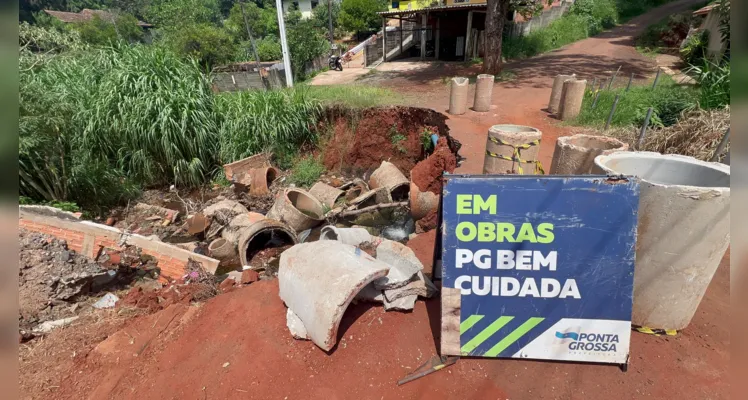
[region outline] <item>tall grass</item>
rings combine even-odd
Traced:
[[[328,86],[308,86],[308,91],[309,95],[326,105],[341,105],[353,108],[363,108],[376,106],[404,104],[405,101],[402,94],[389,89],[364,85],[332,85]]]
[[[652,90],[650,84],[642,86],[634,86],[627,92],[620,88],[613,90],[605,90],[600,93],[595,109],[591,107],[595,95],[593,91],[588,91],[585,95],[581,112],[575,120],[575,124],[599,127],[604,126],[607,119],[616,95],[620,94],[619,102],[611,122],[612,126],[642,126],[648,107],[653,107],[653,114],[649,123],[654,126],[669,126],[675,124],[683,112],[696,108],[699,94],[694,88],[678,86],[667,76],[662,75],[657,88]]]
[[[266,150],[272,151],[281,156],[295,151],[305,143],[315,143],[317,139],[314,127],[322,109],[320,103],[309,94],[307,88],[301,88],[266,92],[257,91],[221,94],[216,99],[216,109],[221,119],[219,130],[221,161],[230,162]]]
[[[713,61],[707,57],[701,59],[700,65],[690,65],[686,72],[695,76],[700,88],[700,106],[706,109],[710,109],[721,108],[730,104],[730,62],[725,60],[720,63]]]

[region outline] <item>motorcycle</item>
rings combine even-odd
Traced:
[[[336,70],[342,71],[343,69],[342,63],[341,61],[341,57],[334,55],[330,55],[328,62],[329,68],[331,70]]]

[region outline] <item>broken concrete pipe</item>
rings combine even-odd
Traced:
[[[272,157],[272,153],[261,153],[227,164],[223,166],[227,181],[238,182],[247,185],[251,184],[249,173],[251,169],[270,167],[271,166],[270,161]]]
[[[587,83],[586,80],[569,79],[569,80],[564,81],[562,91],[558,115],[559,119],[566,121],[575,118],[580,113],[586,87]]]
[[[369,190],[368,184],[359,178],[355,178],[351,184],[346,189],[345,199],[349,202],[357,198]]]
[[[335,204],[338,200],[345,192],[341,190],[321,182],[318,182],[313,185],[309,191],[309,193],[317,199],[323,205],[331,209],[334,208]]]
[[[321,203],[306,191],[291,188],[280,193],[266,217],[286,223],[297,232],[312,228],[320,224],[324,219],[324,209]]]
[[[374,280],[386,276],[390,269],[389,265],[375,259],[366,253],[353,246],[330,240],[295,245],[281,254],[278,276],[280,297],[304,325],[307,335],[317,346],[326,351],[331,350],[337,341],[338,327],[345,311],[350,303],[363,288]]]
[[[410,209],[413,220],[420,220],[438,207],[439,201],[439,196],[430,191],[422,191],[411,179],[410,184]]]
[[[321,229],[320,240],[334,240],[339,241],[345,244],[357,246],[362,243],[367,242],[371,242],[375,239],[365,228],[341,228],[330,225],[324,227]]]
[[[556,175],[579,175],[590,174],[594,165],[594,159],[599,155],[606,155],[618,151],[623,151],[628,150],[628,145],[614,138],[602,136],[597,136],[581,134],[571,136],[561,137],[557,139],[551,167],[550,173]]]
[[[263,218],[242,229],[239,234],[236,247],[238,250],[239,260],[242,266],[247,266],[255,255],[260,251],[265,249],[297,244],[299,239],[293,229],[283,223],[273,219]]]
[[[265,216],[259,213],[253,212],[238,214],[229,222],[228,226],[224,227],[221,233],[221,237],[229,241],[235,245],[237,245],[239,236],[244,229],[261,220],[265,219]]]
[[[548,108],[548,112],[554,114],[558,112],[560,107],[561,97],[563,89],[563,85],[566,80],[575,79],[575,74],[570,75],[566,75],[560,74],[555,77],[552,88]]]
[[[387,189],[390,194],[392,201],[402,201],[407,199],[409,188],[409,180],[395,165],[384,160],[379,167],[373,172],[369,180],[369,187],[373,189],[381,188],[382,187]]]
[[[220,266],[223,267],[239,266],[239,262],[236,244],[222,238],[220,238],[211,242],[208,247],[208,253],[211,257],[220,261]]]
[[[489,111],[492,101],[492,92],[494,84],[494,75],[486,74],[481,74],[477,76],[474,100],[473,110],[479,112],[484,112]]]
[[[257,196],[263,196],[270,193],[269,188],[272,182],[276,179],[278,172],[274,167],[264,167],[262,168],[254,168],[249,170],[250,180],[250,187],[249,194]]]
[[[609,155],[601,155],[595,158],[595,173],[635,175],[641,179],[638,217],[632,324],[654,328],[679,330],[688,326],[729,244],[730,236],[730,167],[724,164],[707,162],[680,155],[663,155],[651,152],[617,152]]]
[[[507,124],[493,126],[489,128],[483,170],[483,174],[535,174],[537,169],[537,161],[542,135],[541,131],[533,127]]]
[[[460,115],[465,113],[467,109],[467,104],[469,84],[468,78],[464,77],[455,77],[451,79],[449,109],[449,113],[455,115]]]

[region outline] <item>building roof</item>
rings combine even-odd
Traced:
[[[88,21],[95,15],[97,15],[103,20],[113,22],[116,16],[108,11],[100,10],[83,9],[80,13],[67,12],[50,10],[43,10],[48,14],[65,23],[76,23]],[[145,28],[153,27],[153,25],[141,21],[137,21],[139,26]]]
[[[716,4],[711,4],[697,10],[693,12],[693,15],[706,15],[718,5]]]
[[[377,12],[378,15],[385,17],[406,14],[414,14],[435,11],[447,11],[460,10],[479,9],[483,9],[487,8],[486,2],[481,4],[467,4],[445,5],[435,6],[409,10],[397,10],[391,11]]]

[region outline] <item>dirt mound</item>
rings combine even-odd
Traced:
[[[378,168],[383,160],[388,160],[405,173],[426,156],[424,142],[428,143],[431,134],[435,133],[441,136],[448,136],[449,130],[445,122],[447,117],[433,110],[413,107],[387,107],[385,108],[370,108],[359,111],[329,110],[322,129],[331,129],[332,133],[327,143],[323,155],[323,160],[327,169],[358,173]]]
[[[434,151],[430,156],[416,165],[411,172],[411,180],[423,191],[430,191],[440,196],[442,187],[442,176],[443,172],[453,173],[457,165],[457,159],[448,146],[447,138],[440,138]]]

